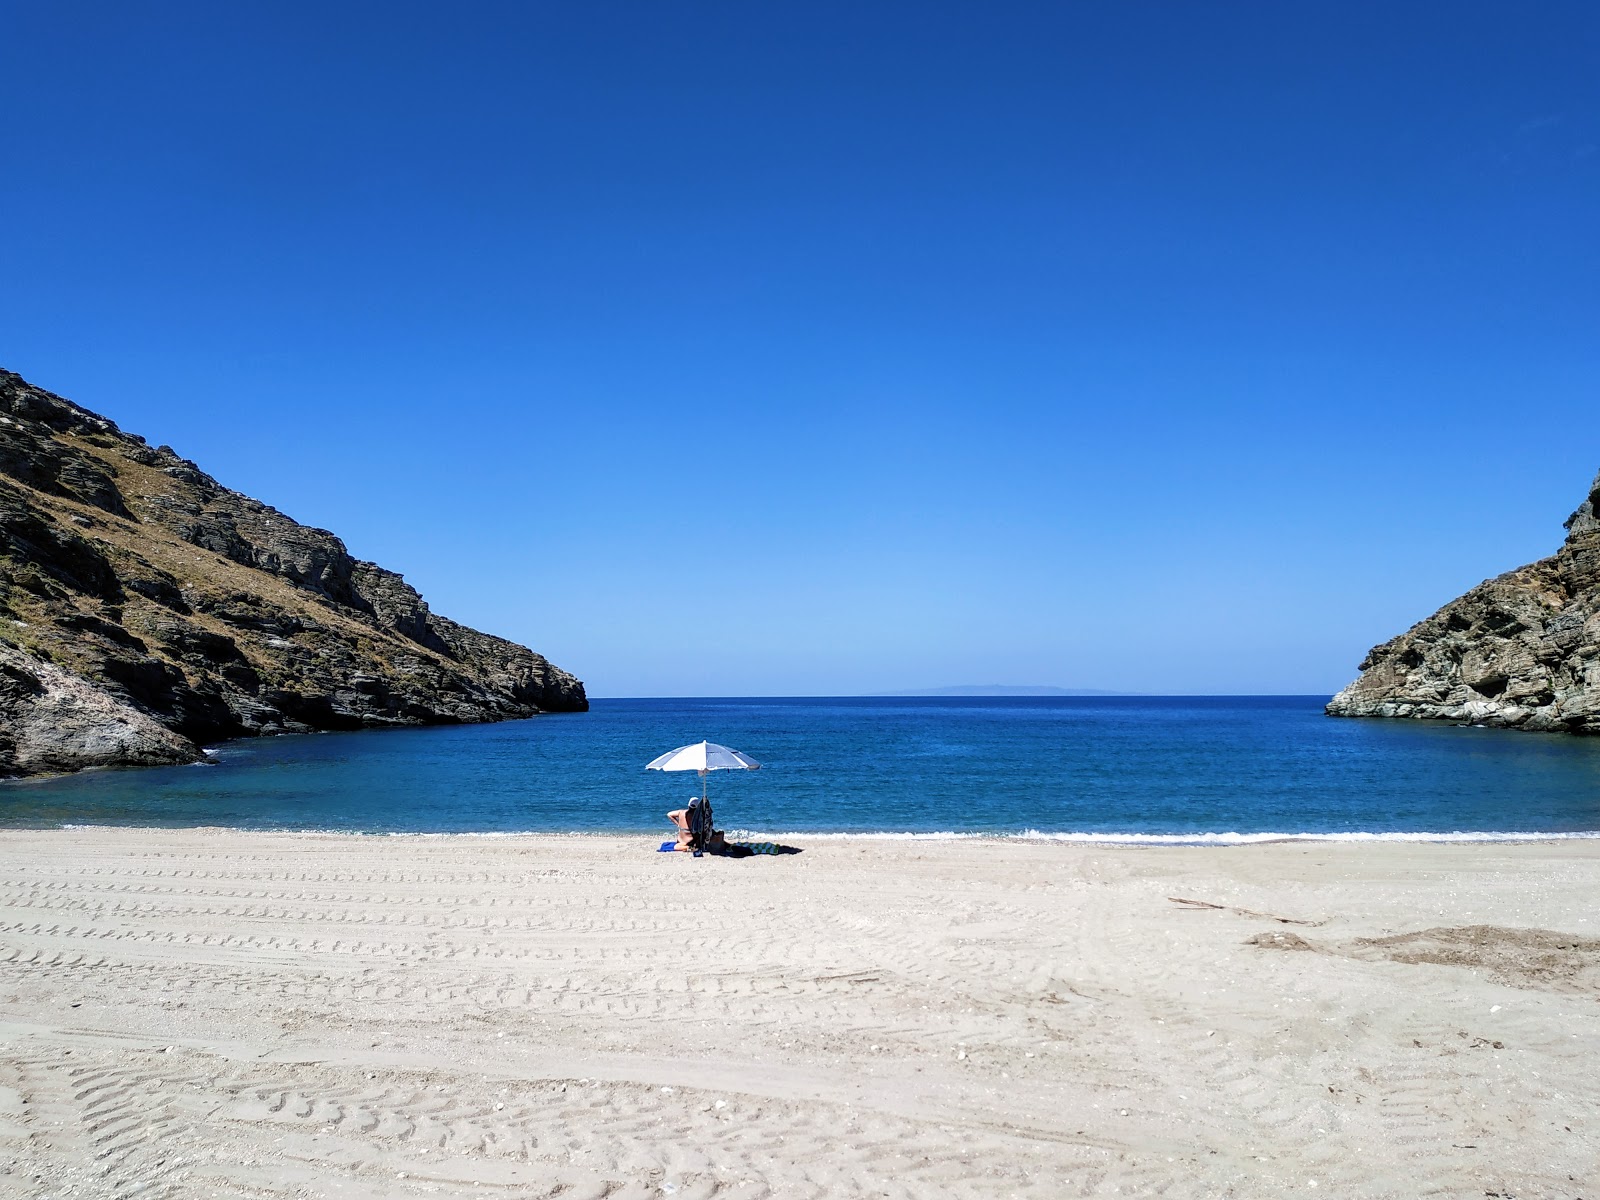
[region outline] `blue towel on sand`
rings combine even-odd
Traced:
[[[744,857],[763,854],[770,855],[797,852],[792,848],[769,842],[755,843],[726,843],[726,849],[718,851],[707,850],[705,853],[717,856],[734,857]],[[675,852],[676,839],[662,842],[657,852]]]

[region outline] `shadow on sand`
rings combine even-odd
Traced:
[[[801,848],[770,842],[726,842],[723,848],[716,850],[710,850],[706,852],[717,856],[741,858],[759,855],[790,855],[802,853]]]

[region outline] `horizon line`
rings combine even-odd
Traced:
[[[589,700],[683,700],[706,699],[735,700],[791,700],[806,699],[829,700],[858,699],[998,699],[1021,700],[1057,699],[1094,700],[1114,699],[1247,698],[1297,699],[1332,698],[1335,692],[1298,692],[1280,693],[1258,692],[1181,692],[1159,693],[1128,692],[993,694],[957,694],[921,692],[891,692],[887,693],[794,694],[784,693],[756,694],[718,693],[635,695],[589,695]]]

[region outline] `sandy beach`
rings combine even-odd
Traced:
[[[792,839],[805,853],[734,861],[654,853],[648,839],[611,837],[374,837],[94,829],[0,834],[0,1195],[26,1197],[794,1196],[1600,1196],[1600,841],[1505,845],[1283,843],[1236,848],[1138,848],[1018,842]]]

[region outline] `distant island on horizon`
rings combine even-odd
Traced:
[[[1037,685],[960,685],[936,688],[870,693],[872,697],[1047,697],[1051,696],[1074,697],[1106,697],[1139,695],[1143,693],[1098,689],[1077,689]]]

